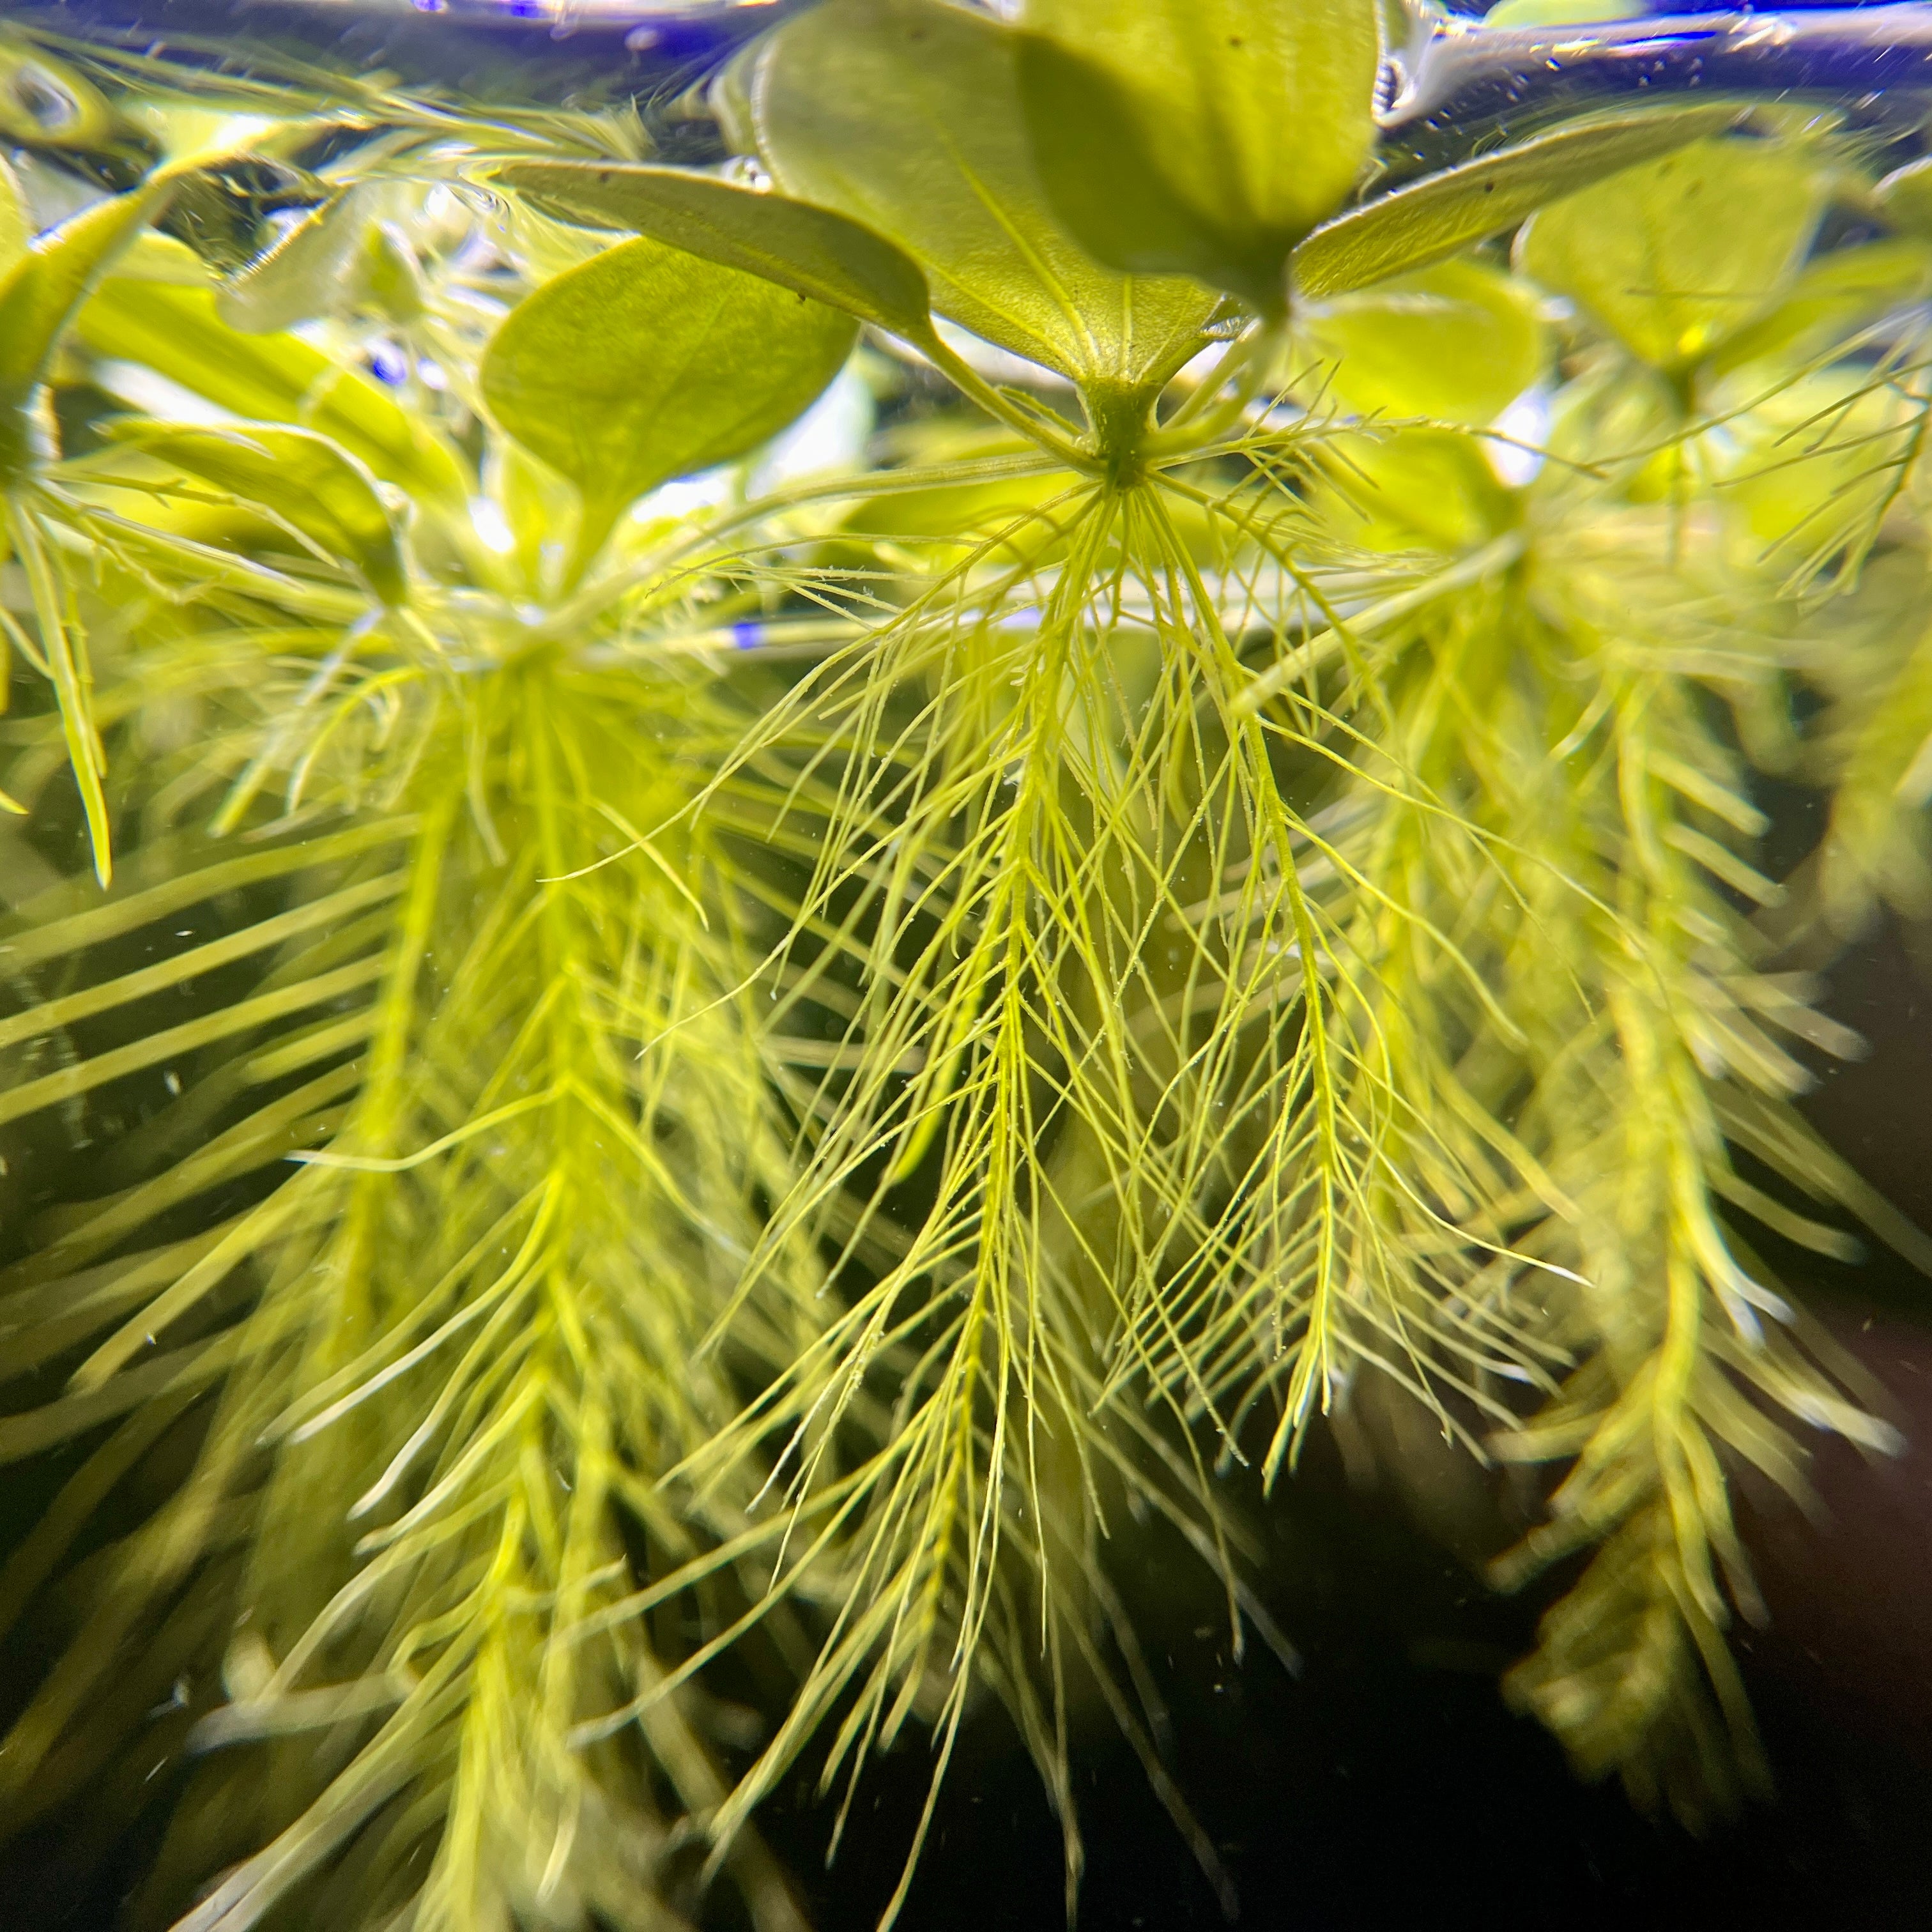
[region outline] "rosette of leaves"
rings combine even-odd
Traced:
[[[1867,192],[1829,143],[1752,136],[1704,141],[1624,172],[1537,214],[1516,241],[1519,268],[1576,305],[1566,380],[1549,397],[1550,460],[1528,485],[1506,490],[1471,435],[1406,429],[1364,444],[1337,485],[1382,542],[1438,550],[1444,593],[1421,611],[1396,598],[1379,637],[1354,632],[1385,713],[1376,740],[1388,772],[1356,793],[1349,854],[1418,921],[1432,904],[1510,1024],[1503,1031],[1427,958],[1392,948],[1374,975],[1389,1037],[1450,1048],[1469,1117],[1508,1121],[1521,1193],[1498,1189],[1478,1216],[1512,1254],[1544,1262],[1532,1332],[1561,1389],[1486,1442],[1492,1454],[1568,1466],[1542,1522],[1492,1568],[1505,1588],[1584,1548],[1598,1551],[1507,1682],[1593,1775],[1618,1770],[1636,1796],[1700,1820],[1767,1778],[1723,1631],[1735,1613],[1762,1613],[1728,1496],[1740,1470],[1804,1497],[1803,1430],[1834,1430],[1871,1452],[1893,1444],[1880,1399],[1772,1278],[1753,1228],[1831,1257],[1856,1258],[1857,1244],[1816,1210],[1846,1210],[1924,1265],[1928,1246],[1810,1132],[1792,1106],[1818,1058],[1858,1052],[1860,1043],[1810,1006],[1816,982],[1774,966],[1776,937],[1803,908],[1754,862],[1766,819],[1752,796],[1752,770],[1790,770],[1808,754],[1791,723],[1800,684],[1847,682],[1846,588],[1876,554],[1888,571],[1922,554],[1922,536],[1902,519],[1924,410],[1909,379],[1874,384],[1870,370],[1910,366],[1929,266],[1922,244],[1892,238],[1808,254],[1828,202]],[[1534,288],[1498,280],[1479,310],[1472,265],[1450,280],[1396,281],[1316,314],[1312,372],[1366,406],[1445,409],[1444,376]],[[1756,192],[1764,219],[1714,234],[1702,211]],[[1842,594],[1816,605],[1820,572]],[[1392,781],[1426,787],[1426,810]]]
[[[1778,1418],[1887,1444],[1868,1394],[1751,1254],[1750,1222],[1842,1253],[1848,1240],[1736,1170],[1738,1148],[1912,1250],[1789,1100],[1818,1051],[1851,1043],[1808,1006],[1748,915],[1777,889],[1755,866],[1749,764],[1814,754],[1793,743],[1787,699],[1797,680],[1838,701],[1817,756],[1910,839],[1911,790],[1856,733],[1910,692],[1900,586],[1922,557],[1912,333],[1923,302],[1910,184],[1877,197],[1898,233],[1811,258],[1820,211],[1861,181],[1816,140],[1661,104],[1580,122],[1387,194],[1374,179],[1372,6],[1032,1],[1006,25],[942,0],[830,0],[756,43],[713,90],[744,153],[712,172],[652,166],[635,121],[617,114],[468,120],[432,103],[304,100],[312,123],[249,135],[248,167],[200,177],[182,246],[134,241],[179,178],[163,172],[40,238],[0,288],[12,356],[10,640],[46,703],[10,725],[9,777],[35,855],[60,862],[83,821],[104,879],[51,879],[4,940],[17,1074],[0,1102],[18,1229],[0,1303],[10,1409],[0,1441],[54,1486],[1,1574],[37,1686],[0,1755],[14,1823],[76,1814],[110,1832],[147,1803],[174,1807],[142,1904],[195,1927],[676,1923],[722,1870],[761,1925],[797,1912],[751,1828],[808,1747],[827,1786],[912,1726],[936,1738],[934,1790],[970,1710],[1004,1702],[1081,1857],[1068,1739],[1096,1700],[1139,1749],[1211,1876],[1220,1876],[1157,1750],[1159,1703],[1111,1554],[1149,1510],[1191,1542],[1245,1625],[1280,1640],[1244,1581],[1244,1546],[1214,1471],[1251,1460],[1274,1477],[1322,1414],[1372,1418],[1378,1386],[1399,1392],[1474,1459],[1560,1466],[1547,1518],[1503,1560],[1514,1583],[1556,1557],[1596,1552],[1511,1683],[1587,1768],[1690,1812],[1754,1768],[1723,1633],[1750,1603],[1730,1474],[1746,1462],[1802,1489],[1802,1452]],[[831,381],[862,323],[922,401],[858,473],[737,497],[742,462]],[[1525,391],[1549,399],[1552,460],[1497,461],[1498,413]],[[658,484],[727,466],[722,506],[657,515]],[[305,171],[266,246],[255,164]],[[1828,674],[1819,638],[1855,608],[1869,650]],[[1511,272],[1466,251],[1538,214]],[[1554,366],[1541,290],[1578,317]],[[83,1174],[50,1165],[60,1135],[100,1149]]]
[[[524,164],[493,178],[557,214],[651,234],[844,308],[937,367],[1012,434],[914,510],[885,498],[851,526],[932,560],[893,593],[901,607],[771,715],[759,744],[806,724],[842,746],[841,794],[809,904],[818,917],[863,896],[864,999],[850,1036],[857,1066],[828,1089],[802,1202],[835,1187],[883,1207],[896,1183],[926,1190],[908,1250],[718,1451],[770,1433],[808,1479],[873,1348],[913,1322],[934,1338],[874,1466],[866,1600],[824,1680],[860,1698],[841,1742],[897,1723],[892,1688],[950,1654],[950,1737],[1011,1546],[1076,1625],[1096,1586],[1039,1538],[1062,1467],[1154,1416],[1275,1473],[1311,1422],[1365,1372],[1387,1371],[1468,1442],[1521,1422],[1512,1389],[1546,1388],[1598,1338],[1544,1318],[1582,1280],[1575,1252],[1533,1238],[1574,1205],[1514,1118],[1534,1072],[1474,906],[1532,902],[1506,853],[1530,802],[1471,814],[1400,717],[1418,655],[1415,614],[1516,592],[1527,566],[1526,511],[1444,416],[1481,422],[1537,376],[1538,327],[1516,290],[1442,262],[1551,199],[1725,128],[1724,107],[1638,113],[1570,129],[1358,203],[1370,148],[1376,26],[1370,8],[1246,9],[1213,33],[1189,10],[1030,7],[1013,29],[935,0],[832,0],[742,56],[719,84],[720,111],[771,185],[657,168]],[[1650,965],[1604,882],[1534,840],[1535,903],[1564,900],[1569,928],[1606,920],[1573,1020]],[[1301,412],[1265,393],[1286,342],[1291,363],[1340,360]],[[992,387],[972,338],[1042,372],[1025,386]],[[1347,416],[1438,418],[1394,439],[1342,428]],[[1478,1039],[1516,1070],[1471,1083]],[[1650,1733],[1640,1724],[1607,1756],[1634,1760]],[[1457,382],[1472,345],[1493,364]],[[1409,866],[1457,882],[1442,898]],[[1362,645],[1387,624],[1400,654]]]
[[[13,728],[10,782],[31,817],[4,944],[8,1264],[1,1299],[7,1460],[40,1456],[53,1486],[0,1575],[0,1608],[28,1659],[0,1763],[9,1826],[82,1817],[49,1863],[72,1870],[154,1804],[172,1811],[139,1913],[190,1926],[678,1923],[744,1726],[687,1680],[709,1636],[760,1599],[754,1469],[699,1490],[670,1479],[819,1328],[818,1257],[799,1239],[744,1293],[763,1201],[788,1192],[794,1070],[778,1055],[757,981],[788,865],[777,775],[734,760],[747,696],[716,676],[713,640],[785,597],[784,551],[715,528],[620,516],[663,479],[736,460],[793,421],[840,370],[854,331],[842,314],[647,241],[602,252],[532,292],[473,248],[422,260],[430,304],[513,306],[463,384],[491,413],[406,412],[367,372],[298,337],[231,328],[208,286],[108,274],[94,238],[152,209],[111,200],[41,238],[9,288],[14,313],[77,320],[68,376],[136,367],[198,401],[189,420],[111,417],[84,454],[37,444],[10,508],[34,598],[10,627],[43,663],[85,634],[92,672]],[[753,1923],[800,1923],[784,1879],[743,1832],[725,1862]],[[58,878],[70,785],[113,882]],[[800,1641],[769,1605],[748,1681],[783,1680]],[[601,1738],[584,1730],[636,1700],[636,1720]]]

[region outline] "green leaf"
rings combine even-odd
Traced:
[[[917,265],[899,247],[832,210],[686,170],[643,165],[558,161],[512,163],[495,168],[491,178],[564,220],[637,232],[726,267],[753,274],[856,316],[924,348],[934,342],[926,281]]]
[[[220,320],[214,292],[112,278],[104,284],[78,318],[78,333],[98,354],[136,362],[248,421],[278,421],[308,428],[338,444],[377,476],[424,502],[449,506],[465,506],[470,492],[461,464],[446,445],[374,383],[340,366],[310,344],[290,334],[260,336],[241,333]]]
[[[1618,172],[1720,131],[1737,117],[1735,106],[1652,106],[1585,120],[1433,176],[1352,209],[1316,231],[1297,249],[1289,266],[1292,284],[1304,295],[1317,298],[1344,292],[1447,259],[1475,242],[1515,226],[1539,208]]]
[[[1519,516],[1517,507],[1472,436],[1458,431],[1418,428],[1382,436],[1349,434],[1324,448],[1330,474],[1315,494],[1351,542],[1363,548],[1399,552],[1426,548],[1450,553],[1468,552],[1508,529]]]
[[[778,184],[789,194],[842,213],[897,244],[924,269],[934,309],[975,334],[1092,388],[1143,391],[1160,383],[1198,348],[1216,302],[1206,291],[1184,280],[1128,279],[1097,265],[1053,214],[1034,165],[1018,97],[1016,37],[994,22],[938,0],[830,0],[778,29],[752,74],[751,104],[760,151]]]
[[[342,190],[288,230],[274,244],[228,280],[218,300],[217,313],[232,328],[249,333],[275,333],[337,309],[344,284],[351,280],[370,214],[370,191],[366,187]]]
[[[544,285],[514,311],[495,336],[481,366],[481,391],[496,420],[508,434],[577,485],[584,503],[576,560],[579,567],[596,552],[625,508],[656,484],[747,453],[790,423],[824,391],[848,358],[856,331],[848,316],[761,278],[646,237],[604,252]]]
[[[1887,220],[1909,234],[1932,238],[1932,155],[1910,163],[1892,172],[1877,184],[1874,200]]]
[[[936,574],[958,568],[965,559],[990,547],[992,557],[1004,568],[1023,561],[1036,566],[1065,556],[1070,520],[1048,507],[1068,495],[1067,474],[1055,466],[1033,473],[890,491],[855,502],[844,518],[844,528],[870,546],[883,541],[896,548],[893,560],[904,568]],[[950,460],[1027,454],[1030,446],[1010,434],[961,436],[956,431],[910,440],[904,454],[909,467],[942,466]],[[868,564],[876,564],[877,552],[868,548],[857,553]]]
[[[1782,384],[1775,397],[1728,426],[1725,448],[1713,454],[1729,463],[1720,500],[1728,515],[1749,532],[1748,554],[1784,572],[1802,563],[1807,554],[1839,549],[1861,524],[1879,515],[1898,483],[1893,460],[1900,452],[1899,425],[1889,396],[1867,387],[1864,371],[1854,364],[1843,365]]]
[[[1510,28],[1522,29],[1542,26],[1584,25],[1640,16],[1648,10],[1638,0],[1500,0],[1482,16],[1482,26],[1486,29]]]
[[[4,277],[26,254],[32,238],[32,227],[16,178],[3,157],[0,157],[0,277]]]
[[[1479,426],[1489,423],[1538,379],[1545,362],[1544,333],[1535,296],[1512,278],[1479,262],[1451,261],[1298,313],[1293,340],[1302,388],[1322,383],[1329,395],[1354,413],[1424,417]]]
[[[117,427],[117,434],[146,452],[272,513],[316,544],[326,554],[355,568],[386,604],[395,607],[406,601],[409,590],[397,535],[372,476],[365,466],[322,436],[276,424],[246,424],[218,428],[139,422]]]
[[[350,280],[355,298],[392,322],[406,328],[422,320],[428,313],[428,293],[420,262],[406,237],[390,222],[371,223],[363,232],[362,248]]]
[[[706,90],[706,102],[731,154],[750,158],[758,152],[749,95],[751,76],[764,50],[762,42],[754,38],[741,46],[712,77]]]
[[[1576,300],[1638,357],[1667,373],[1688,370],[1776,305],[1796,280],[1827,198],[1827,178],[1814,158],[1792,146],[1759,140],[1706,140],[1580,193],[1538,215],[1519,238],[1518,266],[1544,286]]]
[[[1887,312],[1923,300],[1932,283],[1932,242],[1903,236],[1831,251],[1806,264],[1784,302],[1727,340],[1708,358],[1711,373],[1725,374],[1772,356],[1800,365],[1828,350],[1832,343]]]
[[[1382,49],[1376,0],[1025,0],[1020,66],[1027,118],[1042,177],[1060,216],[1100,259],[1120,270],[1192,274],[1271,313],[1281,308],[1282,269],[1292,248],[1348,199],[1373,150],[1373,98]]]
[[[1265,310],[1279,308],[1278,284],[1249,270],[1241,248],[1227,246],[1178,194],[1155,158],[1156,137],[1150,136],[1133,95],[1106,70],[1041,35],[1023,35],[1016,44],[1017,71],[1033,159],[1053,213],[1085,250],[1105,266],[1126,274],[1189,274],[1210,285],[1228,288]]]
[[[172,284],[176,286],[206,288],[213,285],[213,278],[206,264],[184,243],[149,227],[136,234],[115,260],[112,270],[114,278]]]
[[[0,485],[17,480],[44,452],[35,409],[48,364],[60,337],[119,250],[151,216],[169,190],[159,184],[99,202],[34,241],[0,281]]]

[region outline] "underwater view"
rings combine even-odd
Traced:
[[[40,1932],[911,1932],[944,1929],[1932,1924],[1932,8],[1928,4],[1709,14],[1593,0],[0,0],[0,1925]]]

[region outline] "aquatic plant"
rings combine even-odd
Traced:
[[[1729,1496],[1741,1468],[1803,1494],[1802,1426],[1887,1448],[1880,1401],[1753,1253],[1751,1228],[1843,1256],[1837,1208],[1917,1259],[1925,1247],[1802,1123],[1803,1053],[1854,1050],[1774,947],[1924,900],[1924,190],[1825,116],[1661,104],[1582,119],[1392,190],[1376,179],[1374,6],[1028,4],[1009,24],[939,0],[830,0],[754,43],[709,85],[706,166],[652,158],[678,104],[495,114],[284,67],[249,75],[27,38],[15,55],[90,109],[0,182],[0,460],[8,529],[10,894],[2,1452],[41,1472],[44,1502],[0,1574],[0,1612],[40,1670],[0,1750],[0,1799],[16,1829],[86,1798],[97,1837],[158,1802],[172,1815],[138,1912],[187,1927],[676,1924],[721,1874],[760,1928],[800,1920],[754,1814],[807,1754],[827,1790],[913,1725],[934,1737],[933,1783],[988,1694],[1037,1760],[1080,1873],[1069,1730],[1083,1702],[1120,1724],[1214,1879],[1214,1852],[1167,1772],[1118,1544],[1156,1514],[1277,1651],[1227,1472],[1285,1481],[1310,1430],[1390,1390],[1468,1454],[1556,1472],[1499,1586],[1588,1554],[1508,1685],[1594,1772],[1696,1818],[1764,1778],[1724,1628],[1756,1604]],[[1832,833],[1789,891],[1760,871],[1751,772],[1804,767],[1835,788]],[[1828,209],[1856,208],[1874,238],[1820,246]]]

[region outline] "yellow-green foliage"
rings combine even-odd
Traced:
[[[801,1922],[753,1814],[808,1750],[829,1787],[912,1724],[951,1747],[989,1690],[1038,1760],[1079,1870],[1069,1711],[1097,1696],[1129,1736],[1211,1874],[1215,1855],[1162,1765],[1118,1527],[1158,1511],[1278,1650],[1217,1467],[1286,1481],[1306,1435],[1381,1376],[1472,1456],[1551,1466],[1546,1516],[1493,1569],[1503,1588],[1591,1552],[1506,1685],[1596,1772],[1696,1817],[1763,1775],[1724,1629],[1757,1606],[1728,1496],[1741,1468],[1803,1493],[1805,1430],[1892,1446],[1864,1389],[1750,1250],[1751,1227],[1845,1256],[1834,1207],[1918,1258],[1924,1247],[1802,1124],[1802,1057],[1856,1050],[1773,945],[1928,906],[1922,355],[1932,250],[1906,232],[1816,253],[1834,200],[1888,207],[1833,130],[1659,106],[1560,130],[1384,197],[1362,178],[1378,16],[1366,0],[1300,0],[1227,71],[1207,40],[1166,64],[1092,8],[1039,4],[1010,29],[934,0],[832,0],[756,44],[718,83],[722,123],[758,152],[711,173],[658,166],[630,114],[464,115],[313,74],[235,83],[136,56],[45,47],[148,170],[38,236],[52,162],[0,180],[0,620],[13,656],[0,1184],[0,1456],[68,1459],[0,1576],[0,1617],[51,1660],[0,1750],[0,1807],[14,1828],[68,1810],[104,1839],[151,1801],[154,1762],[194,1762],[138,1910],[190,1930],[678,1924],[718,1874],[765,1932]],[[1790,768],[1833,788],[1832,832],[1789,889],[1760,870],[1752,771]],[[1093,154],[1226,109],[1215,146],[1148,141],[1096,196]],[[889,410],[872,440],[770,442],[823,395],[810,423]],[[1311,165],[1272,169],[1291,83]],[[263,181],[307,210],[260,224]]]

